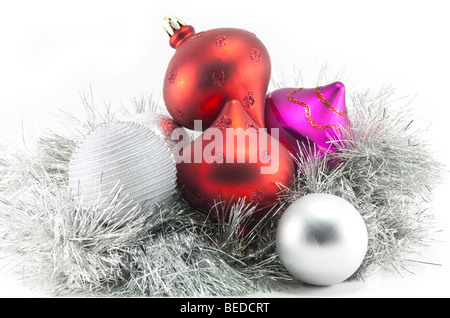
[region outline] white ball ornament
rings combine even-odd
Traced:
[[[368,236],[365,223],[360,214],[352,204],[346,200],[335,195],[317,193],[304,196],[297,200],[288,207],[279,220],[276,242],[277,252],[282,263],[288,272],[297,279],[311,285],[322,286],[329,286],[343,282],[357,271],[364,259],[368,245]]]
[[[69,183],[74,197],[78,199],[83,206],[97,209],[107,217],[109,211],[119,216],[126,213],[135,206],[145,206],[164,201],[174,194],[176,185],[176,164],[168,146],[162,137],[158,135],[147,126],[134,122],[117,122],[100,126],[87,135],[78,145],[71,158],[69,166]]]

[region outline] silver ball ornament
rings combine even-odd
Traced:
[[[79,144],[72,155],[69,165],[69,184],[75,198],[79,200],[83,206],[93,208],[110,217],[108,213],[119,217],[135,206],[144,206],[162,201],[169,198],[175,192],[176,182],[176,164],[168,146],[162,137],[158,135],[145,125],[133,122],[117,122],[99,126],[86,136]]]
[[[296,278],[308,284],[319,286],[329,286],[343,282],[355,273],[364,259],[368,245],[368,236],[365,223],[360,214],[352,204],[346,200],[335,195],[316,193],[304,196],[292,203],[283,214],[279,221],[276,236],[276,242],[277,252],[281,262],[289,273]]]

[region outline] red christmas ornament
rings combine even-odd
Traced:
[[[214,122],[227,100],[238,99],[248,114],[260,127],[264,127],[264,118],[265,98],[271,74],[271,62],[267,50],[261,41],[252,33],[241,29],[227,28],[222,28],[196,33],[193,27],[185,24],[178,19],[167,18],[168,24],[166,30],[170,36],[170,45],[177,50],[169,63],[164,80],[163,95],[166,106],[170,114],[179,124],[190,129],[194,129],[194,120],[203,120],[203,129],[207,128]]]
[[[277,194],[281,191],[277,183],[290,187],[294,177],[294,163],[287,149],[252,120],[238,100],[232,100],[227,102],[214,122],[204,133],[183,149],[182,161],[177,166],[177,177],[185,199],[198,209],[207,213],[215,203],[224,201],[235,203],[241,198],[245,198],[246,202],[251,202],[258,204],[253,217],[258,218],[266,214],[278,201]]]

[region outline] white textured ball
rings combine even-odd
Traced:
[[[368,245],[368,236],[365,223],[360,214],[353,205],[346,200],[335,195],[318,193],[304,196],[297,200],[289,206],[280,219],[277,229],[277,252],[282,263],[288,272],[296,278],[311,285],[324,286],[334,285],[342,282],[355,273],[364,259]]]
[[[69,184],[75,197],[85,206],[96,207],[104,213],[106,209],[119,215],[126,213],[132,207],[139,205],[145,206],[150,204],[157,203],[169,198],[175,192],[176,180],[176,164],[168,146],[162,137],[157,135],[147,126],[133,122],[117,122],[100,126],[87,135],[80,143],[74,152],[70,161],[69,170]]]

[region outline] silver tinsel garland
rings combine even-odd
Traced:
[[[346,135],[345,146],[337,140],[338,153],[321,156],[297,158],[300,170],[292,188],[280,188],[280,203],[273,208],[273,214],[254,225],[248,235],[242,236],[242,225],[248,222],[253,208],[243,200],[232,206],[219,202],[212,213],[223,213],[224,209],[229,210],[231,216],[228,223],[222,223],[197,212],[176,195],[162,204],[145,207],[145,211],[138,211],[117,217],[112,214],[110,222],[103,222],[96,213],[76,204],[68,185],[68,168],[71,155],[80,139],[89,131],[102,124],[124,119],[131,120],[137,115],[133,111],[113,114],[108,108],[103,112],[96,110],[83,98],[89,116],[87,120],[69,119],[75,131],[65,136],[51,132],[40,138],[32,151],[5,146],[0,148],[0,224],[1,250],[10,262],[15,262],[26,284],[43,289],[54,295],[163,296],[231,296],[284,289],[288,286],[301,284],[290,276],[279,261],[275,246],[275,236],[277,221],[286,207],[292,202],[303,195],[316,192],[336,194],[353,203],[360,212],[367,226],[369,237],[369,247],[365,260],[353,278],[361,278],[379,269],[403,270],[408,268],[408,257],[430,242],[429,235],[434,226],[431,208],[432,190],[440,180],[441,164],[435,160],[421,137],[422,132],[413,131],[407,111],[397,112],[388,100],[392,91],[386,90],[372,97],[368,92],[354,95],[348,108],[353,132]],[[151,111],[146,107],[154,102],[150,100],[136,102],[136,112]]]

